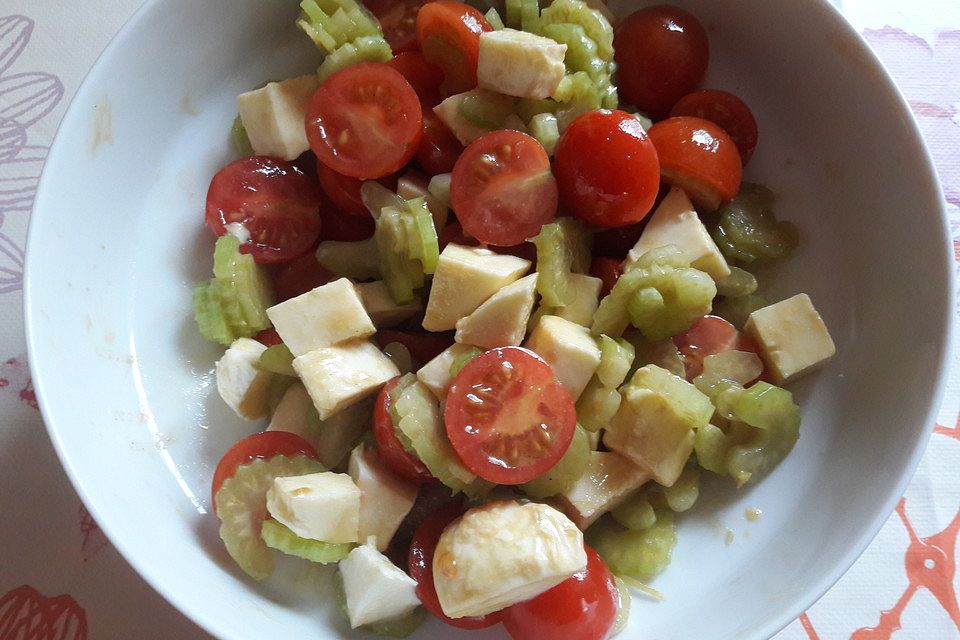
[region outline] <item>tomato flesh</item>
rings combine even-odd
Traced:
[[[273,288],[276,304],[308,292],[315,288],[328,283],[335,279],[334,275],[319,264],[315,254],[311,251],[282,267],[275,275],[273,279]]]
[[[682,98],[671,110],[670,117],[683,116],[692,116],[713,122],[725,130],[737,147],[743,166],[748,163],[755,149],[758,139],[758,130],[756,121],[750,108],[738,97],[725,91],[717,90],[705,90],[692,93]]]
[[[480,35],[493,29],[480,11],[463,3],[442,0],[425,4],[418,13],[416,22],[417,38],[422,52],[427,61],[441,68],[444,74],[443,90],[449,95],[469,91],[477,86],[477,69]]]
[[[422,462],[404,448],[397,436],[394,421],[390,413],[389,408],[392,402],[391,393],[395,388],[399,378],[394,378],[386,383],[381,389],[375,403],[372,426],[374,435],[381,458],[384,462],[395,474],[419,484],[429,482],[435,479]]]
[[[276,263],[289,261],[304,253],[315,243],[321,233],[322,223],[319,214],[320,196],[316,185],[294,164],[264,156],[252,156],[232,162],[219,170],[210,183],[206,199],[205,222],[217,236],[226,235],[228,224],[240,224],[250,237],[241,243],[240,252],[250,254],[257,263]]]
[[[420,8],[426,0],[364,0],[363,4],[379,21],[385,38],[394,52],[398,53],[411,51],[416,48],[416,18]]]
[[[325,201],[321,207],[320,214],[323,221],[323,230],[321,234],[321,240],[343,241],[357,241],[367,239],[373,236],[375,229],[375,222],[371,215],[361,216],[344,213],[330,202],[328,198],[324,198]]]
[[[517,347],[503,347],[490,350],[470,361],[452,382],[448,392],[444,416],[447,433],[456,452],[470,471],[485,480],[499,484],[522,484],[538,477],[555,465],[566,451],[572,440],[576,423],[576,414],[572,399],[546,362],[529,350]]]
[[[590,274],[594,277],[598,278],[602,281],[601,298],[609,293],[619,278],[622,274],[622,261],[612,258],[599,256],[593,259],[590,268]]]
[[[395,69],[384,63],[359,63],[347,67],[326,79],[311,98],[306,111],[305,123],[308,140],[319,161],[337,173],[363,180],[381,178],[399,170],[411,159],[417,148],[422,134],[422,112],[419,98],[410,83]]]
[[[234,475],[238,468],[257,459],[268,459],[278,455],[292,456],[297,455],[305,455],[319,461],[319,456],[311,444],[300,436],[293,433],[281,431],[264,431],[246,437],[235,444],[225,453],[218,464],[213,477],[211,495],[211,499],[215,501],[215,496],[225,481]]]
[[[270,327],[259,332],[254,336],[255,340],[268,347],[278,345],[283,343],[282,339],[274,328]]]
[[[719,316],[707,315],[696,322],[689,330],[673,338],[674,343],[682,355],[687,379],[691,381],[703,371],[703,361],[708,356],[732,350],[752,352],[759,355],[759,347],[750,335],[742,334],[730,323]]]
[[[550,222],[556,214],[558,202],[558,189],[556,180],[551,172],[549,157],[541,144],[529,135],[513,131],[502,130],[488,133],[471,143],[456,162],[451,179],[451,203],[464,230],[483,243],[502,246],[517,245],[536,235],[543,224]]]
[[[652,208],[658,193],[660,170],[657,150],[635,117],[621,111],[598,110],[588,113],[576,119],[563,134],[556,148],[554,169],[559,185],[561,203],[570,208],[572,213],[589,224],[602,227],[619,227],[633,224],[645,218]]]
[[[431,111],[426,111],[423,116],[424,130],[422,139],[415,155],[416,161],[425,172],[431,176],[452,172],[458,159],[464,151],[464,147],[449,128]]]
[[[568,638],[580,640],[605,640],[615,623],[619,607],[619,595],[614,576],[598,554],[591,547],[585,547],[588,559],[587,567],[553,588],[530,600],[514,605],[507,610],[504,619],[504,625],[513,640],[541,640],[547,638]]]

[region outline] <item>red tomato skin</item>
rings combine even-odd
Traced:
[[[471,143],[456,162],[451,180],[451,202],[464,231],[486,245],[511,246],[520,244],[539,233],[540,228],[555,217],[559,199],[557,182],[550,169],[549,157],[541,144],[529,135],[513,131],[503,130],[487,133]],[[511,188],[521,182],[519,190]]]
[[[598,278],[602,281],[601,298],[609,293],[619,278],[622,274],[622,261],[612,258],[600,256],[593,259],[590,269],[590,275]]]
[[[276,346],[283,343],[282,339],[274,328],[270,327],[259,332],[254,337],[255,340],[268,347],[272,346]]]
[[[431,111],[425,111],[423,120],[424,130],[422,139],[415,155],[416,162],[430,176],[452,172],[457,160],[464,151],[464,147],[449,128]]]
[[[273,280],[273,287],[276,303],[282,302],[308,292],[315,288],[328,283],[335,279],[334,275],[319,264],[313,252],[309,252],[285,265],[275,273]]]
[[[646,220],[626,226],[600,230],[594,234],[593,255],[623,260],[638,241],[641,234],[646,225]],[[655,210],[655,206],[651,208]]]
[[[252,156],[232,162],[220,169],[211,181],[206,198],[205,223],[218,236],[226,235],[226,224],[241,222],[250,234],[250,239],[240,245],[241,253],[250,254],[257,263],[282,263],[297,257],[313,246],[321,232],[322,222],[319,215],[320,195],[316,185],[294,164],[266,156]]]
[[[356,241],[368,239],[373,236],[375,229],[375,222],[371,216],[364,217],[343,213],[325,198],[321,207],[320,214],[323,221],[323,230],[321,234],[321,240],[343,241]]]
[[[257,459],[268,459],[278,455],[291,456],[301,454],[319,461],[319,456],[311,444],[297,434],[281,431],[264,431],[248,436],[234,444],[224,455],[218,464],[213,477],[212,483],[211,498],[214,505],[216,495],[225,480],[233,476],[237,468]]]
[[[435,588],[433,574],[433,556],[440,537],[447,526],[457,519],[465,512],[462,504],[450,504],[432,513],[417,529],[412,539],[408,557],[408,573],[417,583],[416,592],[425,608],[433,615],[449,625],[463,629],[481,629],[496,625],[503,619],[506,610],[496,612],[479,617],[470,617],[453,619],[446,616],[442,611]]]
[[[713,122],[725,130],[736,146],[741,157],[742,165],[747,165],[758,143],[758,127],[752,111],[741,99],[730,93],[720,90],[704,90],[689,94],[676,103],[670,113],[670,117],[692,116]]]
[[[560,203],[570,208],[573,214],[588,224],[600,227],[623,227],[643,220],[652,208],[658,194],[660,169],[657,151],[640,124],[633,116],[621,111],[597,110],[586,114],[576,119],[562,135],[555,152],[554,172],[560,188]]]
[[[370,213],[364,204],[361,197],[361,188],[364,181],[359,179],[337,173],[321,163],[318,163],[316,172],[321,189],[333,205],[338,208],[341,212],[360,217],[371,217]],[[396,191],[399,173],[394,173],[390,175],[375,180],[392,191]]]
[[[695,203],[704,208],[714,211],[723,202],[733,199],[739,191],[742,175],[742,163],[737,147],[727,133],[715,123],[698,118],[684,116],[668,118],[653,125],[648,133],[656,148],[659,159],[662,179],[669,184],[682,188]]]
[[[424,106],[424,118],[438,104],[443,100],[440,92],[440,87],[444,79],[443,72],[439,67],[428,62],[419,51],[408,51],[399,53],[387,63],[403,75],[415,90]]]
[[[548,638],[565,638],[581,640],[605,640],[616,621],[619,605],[619,595],[614,576],[600,557],[592,548],[585,546],[588,562],[586,569],[533,599],[514,605],[505,611],[504,625],[513,640],[542,640]]]
[[[434,478],[423,463],[403,447],[396,434],[394,422],[389,410],[392,399],[390,395],[397,384],[399,376],[387,382],[381,389],[376,400],[372,422],[373,432],[381,458],[388,467],[397,475],[419,484],[433,481]]]
[[[416,49],[416,17],[420,8],[426,0],[364,0],[363,5],[379,20],[385,38],[395,53],[409,52]]]
[[[446,431],[459,458],[472,473],[490,482],[507,485],[522,484],[540,476],[556,464],[566,451],[573,438],[576,421],[575,407],[569,394],[556,378],[549,364],[530,350],[518,347],[502,347],[489,350],[470,361],[453,380],[448,391],[444,415]],[[501,433],[499,429],[504,420],[510,433]],[[483,401],[479,407],[474,399],[479,396]],[[504,460],[510,455],[521,458],[517,460]],[[523,414],[523,407],[530,407],[529,413]]]
[[[683,357],[687,380],[691,381],[702,372],[704,359],[708,356],[732,350],[753,352],[759,356],[759,347],[751,336],[739,332],[731,323],[717,316],[707,315],[700,319],[687,331],[674,337],[673,341]]]
[[[426,3],[419,11],[416,22],[417,38],[422,52],[427,61],[441,68],[444,73],[443,90],[449,95],[469,91],[477,86],[477,69],[480,35],[493,29],[480,11],[463,3],[444,0]]]
[[[363,180],[377,179],[398,171],[413,157],[422,136],[422,110],[419,98],[410,83],[394,68],[384,63],[365,62],[348,66],[327,78],[314,93],[306,109],[305,124],[308,141],[319,161],[340,174]]]
[[[709,43],[705,29],[692,14],[671,5],[659,5],[638,10],[629,16],[616,27],[614,40],[615,60],[618,66],[618,86],[622,101],[634,105],[640,110],[655,118],[663,118],[681,97],[691,92],[702,82],[709,61]]]
[[[446,349],[454,344],[454,332],[449,332],[405,331],[385,328],[379,330],[375,335],[375,340],[381,349],[394,342],[402,344],[407,348],[414,361],[421,366],[434,358]]]

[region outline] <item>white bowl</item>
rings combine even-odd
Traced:
[[[257,426],[237,420],[217,397],[210,368],[221,350],[199,338],[191,317],[190,288],[211,272],[212,237],[202,225],[204,195],[212,173],[231,158],[228,136],[237,94],[268,79],[308,72],[317,66],[316,52],[294,26],[295,0],[152,0],[141,9],[97,62],[68,111],[47,162],[30,229],[26,286],[26,319],[36,388],[50,434],[70,478],[111,541],[151,585],[199,624],[220,638],[340,637],[347,629],[325,600],[327,573],[289,564],[265,585],[254,584],[237,570],[221,546],[208,498],[212,469],[227,447]],[[683,0],[710,32],[711,62],[707,85],[738,92],[757,113],[762,138],[747,175],[779,192],[779,214],[801,226],[804,243],[793,260],[765,275],[766,292],[775,298],[806,290],[822,312],[839,348],[831,365],[792,388],[803,407],[802,436],[792,455],[759,485],[737,492],[721,482],[707,488],[704,502],[681,520],[673,564],[654,584],[668,599],[662,604],[636,597],[626,638],[760,639],[771,636],[827,590],[861,553],[894,507],[924,449],[942,385],[950,338],[951,255],[937,180],[909,110],[875,56],[825,1]],[[433,622],[417,638],[505,638],[502,629],[463,635]],[[749,524],[743,514],[749,506],[763,509],[761,521]],[[642,4],[613,2],[621,11]]]

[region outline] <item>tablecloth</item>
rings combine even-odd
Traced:
[[[36,185],[44,158],[68,102],[103,47],[142,2],[138,0],[0,0],[0,639],[200,639],[209,637],[176,611],[142,581],[110,545],[83,506],[60,467],[41,421],[29,374],[22,322],[22,278],[26,232]],[[947,391],[926,455],[904,498],[868,550],[832,590],[776,638],[780,640],[906,640],[960,638],[956,544],[960,525],[960,370],[956,353]],[[960,0],[836,0],[837,5],[882,59],[906,95],[926,137],[942,179],[958,261],[960,251]]]

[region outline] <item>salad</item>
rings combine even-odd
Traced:
[[[759,139],[756,121],[744,101],[720,89],[699,89],[709,62],[709,42],[703,26],[688,12],[668,5],[642,8],[617,23],[601,0],[512,0],[480,6],[444,0],[303,0],[297,25],[317,46],[318,73],[271,82],[240,95],[232,134],[239,157],[213,175],[206,201],[206,224],[216,235],[212,278],[194,289],[194,310],[200,333],[227,348],[215,366],[218,390],[248,434],[227,451],[215,470],[211,494],[226,551],[256,581],[270,576],[279,553],[335,567],[338,603],[351,627],[404,638],[429,614],[455,627],[474,629],[500,624],[517,640],[549,636],[606,639],[627,621],[631,589],[658,596],[647,583],[668,567],[683,512],[695,507],[704,474],[723,476],[735,488],[763,480],[791,450],[800,435],[800,411],[786,385],[830,359],[835,349],[827,328],[806,294],[771,302],[758,293],[757,269],[789,257],[799,240],[794,225],[776,218],[774,193],[742,178]]]

